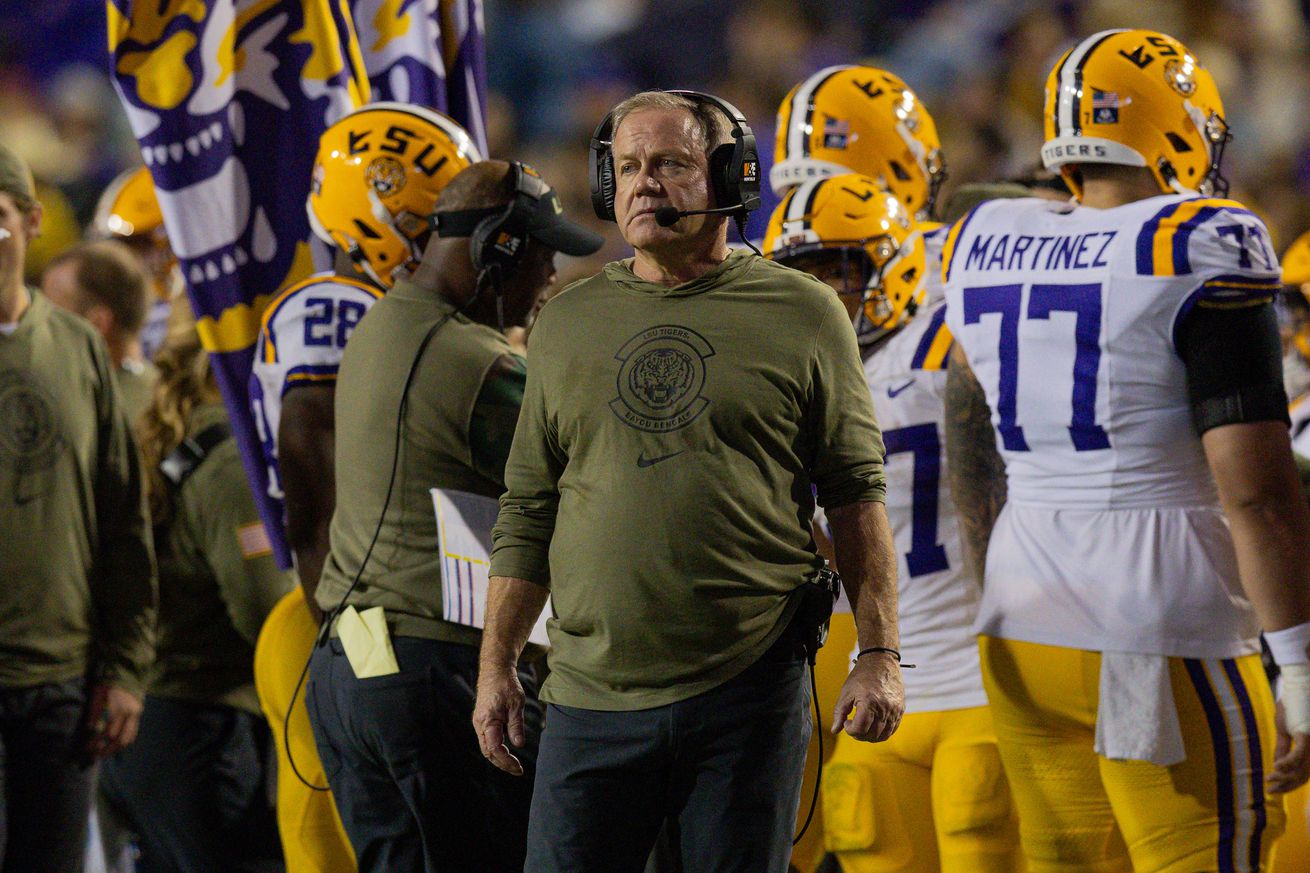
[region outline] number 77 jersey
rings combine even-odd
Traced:
[[[1232,545],[1192,420],[1184,365],[1175,348],[1179,327],[1195,306],[1239,306],[1270,298],[1279,288],[1279,267],[1262,221],[1235,201],[1165,194],[1105,210],[1040,200],[1007,200],[982,203],[950,229],[942,254],[948,325],[986,393],[1008,480],[1007,506],[993,533],[986,572],[988,586],[977,628],[983,633],[1056,645],[1190,657],[1230,657],[1249,651],[1257,630],[1249,606],[1240,593]]]

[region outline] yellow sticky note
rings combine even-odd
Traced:
[[[337,633],[356,677],[362,679],[390,675],[399,671],[385,619],[384,609],[380,606],[367,609],[361,613],[350,605],[341,614],[337,622]]]

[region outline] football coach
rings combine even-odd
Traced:
[[[494,545],[474,721],[484,755],[509,772],[522,772],[509,747],[524,742],[523,697],[514,665],[549,594],[550,675],[540,693],[549,706],[540,747],[529,823],[527,873],[621,873],[641,871],[663,821],[668,820],[689,871],[786,871],[810,726],[801,641],[813,632],[802,605],[823,567],[810,532],[816,496],[827,513],[863,647],[837,704],[833,727],[874,742],[889,737],[902,717],[903,694],[896,652],[895,563],[884,503],[883,449],[849,319],[831,290],[811,277],[727,246],[728,223],[758,205],[758,167],[753,135],[738,111],[718,98],[694,92],[642,92],[620,103],[597,129],[591,148],[593,203],[600,217],[615,221],[636,255],[570,287],[544,307],[531,338],[526,392],[508,462]]]

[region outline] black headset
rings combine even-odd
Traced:
[[[682,96],[702,104],[708,104],[722,111],[732,125],[733,142],[717,145],[709,155],[709,174],[716,207],[740,207],[735,214],[740,218],[760,206],[760,171],[755,136],[742,113],[730,103],[714,95],[690,90],[670,90],[662,93]],[[612,152],[613,114],[611,110],[599,124],[590,141],[589,177],[592,203],[597,216],[603,220],[616,221],[614,209],[616,185]]]
[[[510,161],[515,194],[507,205],[436,213],[430,219],[431,227],[443,238],[468,237],[472,266],[481,273],[489,268],[507,274],[517,266],[527,248],[531,222],[537,211],[541,200],[558,196],[533,168],[518,161]]]

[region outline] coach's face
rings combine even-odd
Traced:
[[[690,240],[721,233],[725,219],[720,216],[690,216],[681,219],[671,227],[660,227],[655,219],[654,211],[661,206],[672,206],[681,211],[711,208],[711,199],[706,149],[697,124],[691,113],[680,109],[640,109],[626,116],[615,133],[612,146],[616,185],[615,216],[622,236],[634,249],[652,252],[687,244]]]

